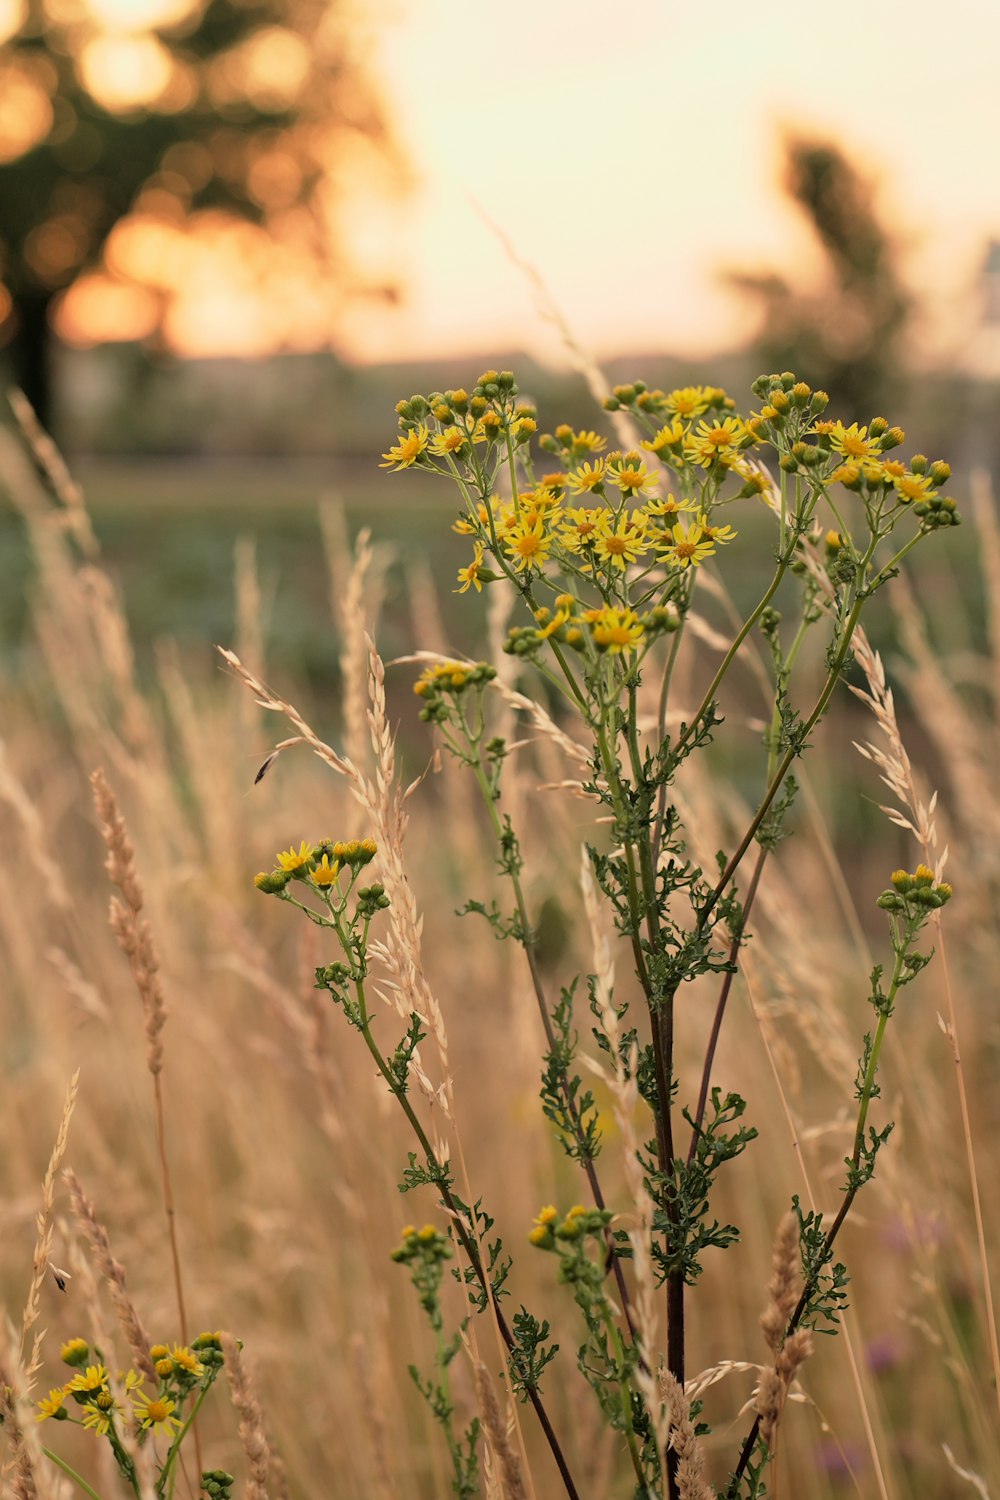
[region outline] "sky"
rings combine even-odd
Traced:
[[[532,272],[581,343],[598,354],[666,349],[682,354],[730,348],[751,330],[753,313],[721,282],[723,268],[778,268],[797,281],[815,279],[819,264],[808,233],[778,190],[783,128],[838,142],[877,185],[879,201],[904,250],[904,271],[928,309],[919,352],[948,358],[968,343],[976,277],[989,236],[1000,236],[1000,93],[994,78],[1000,47],[1000,7],[985,0],[841,0],[825,9],[716,0],[712,7],[682,5],[676,0],[633,0],[615,6],[551,0],[510,8],[473,0],[353,0],[366,34],[365,48],[413,178],[409,195],[388,203],[358,182],[347,216],[350,245],[368,273],[400,284],[399,305],[358,304],[335,330],[337,352],[362,362],[522,350],[552,363],[564,363],[561,337],[541,308]],[[322,295],[284,278],[262,306],[248,271],[254,244],[236,236],[184,267],[185,292],[171,314],[167,335],[184,353],[267,353],[283,333],[292,347],[311,347],[328,336],[330,317]],[[142,259],[135,233],[112,246],[112,280],[94,281],[68,306],[67,330],[83,338],[143,325],[156,301],[122,283]],[[116,29],[135,29],[178,0],[92,0]]]
[[[812,239],[779,191],[781,129],[813,133],[841,144],[878,185],[880,204],[905,250],[905,271],[932,307],[925,336],[934,353],[967,336],[968,299],[989,235],[1000,235],[1000,95],[995,75],[1000,43],[1000,8],[981,0],[841,0],[833,7],[754,6],[735,0],[694,7],[667,0],[632,0],[616,7],[547,0],[510,12],[474,0],[458,8],[448,0],[397,0],[396,17],[377,38],[381,77],[421,180],[415,200],[399,212],[398,243],[370,242],[389,267],[403,245],[410,291],[401,309],[379,319],[359,314],[352,346],[364,358],[521,344],[538,353],[557,354],[560,336],[540,320],[530,284],[504,251],[489,219],[535,269],[577,336],[598,352],[667,348],[682,352],[731,346],[747,328],[748,309],[720,284],[721,268],[778,266],[794,277],[817,275]]]

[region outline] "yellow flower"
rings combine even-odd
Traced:
[[[644,449],[659,455],[682,446],[687,430],[683,422],[678,418],[672,423],[661,427],[651,440],[643,440],[639,445]]]
[[[571,490],[575,494],[594,491],[603,485],[606,475],[606,460],[599,459],[592,463],[587,463],[569,474],[569,482]]]
[[[414,693],[420,696],[425,696],[443,688],[461,689],[466,683],[470,668],[462,663],[449,661],[432,665],[425,668],[414,686]],[[335,846],[335,855],[339,852]],[[369,844],[374,841],[364,841]]]
[[[929,476],[905,472],[894,480],[894,488],[901,501],[906,503],[931,497],[935,493],[933,479]]]
[[[546,1225],[554,1222],[558,1217],[558,1212],[554,1205],[548,1205],[543,1207],[533,1221],[537,1225]]]
[[[415,464],[425,453],[428,447],[430,434],[426,425],[420,425],[402,437],[400,441],[382,455],[384,461],[379,466],[397,471]]]
[[[181,1369],[194,1376],[200,1376],[204,1371],[204,1367],[189,1347],[175,1344],[170,1352],[175,1368]]]
[[[697,519],[697,525],[701,527],[702,536],[710,541],[723,544],[734,539],[738,535],[729,524],[719,525],[711,525],[705,512],[699,512]]]
[[[110,1429],[113,1412],[116,1409],[114,1405],[106,1411],[93,1402],[88,1402],[83,1409],[82,1424],[84,1428],[94,1431],[101,1435],[107,1435]]]
[[[594,643],[599,649],[615,654],[635,650],[644,635],[644,628],[634,610],[607,607],[586,612],[584,618],[591,627]]]
[[[90,1365],[84,1372],[77,1375],[66,1386],[67,1393],[96,1393],[104,1389],[107,1383],[107,1369],[102,1365]]]
[[[641,524],[636,524],[630,516],[622,512],[618,517],[614,527],[606,523],[597,530],[594,552],[601,560],[622,571],[635,562],[650,548],[643,534],[644,529]]]
[[[56,1417],[64,1408],[64,1399],[66,1392],[66,1387],[50,1388],[48,1397],[37,1402],[38,1413],[36,1417],[37,1422]]]
[[[747,429],[741,420],[735,417],[727,417],[711,425],[706,422],[699,423],[697,430],[688,437],[684,445],[685,456],[692,462],[707,468],[717,461],[727,466],[735,461],[741,445],[747,433]]]
[[[463,593],[467,592],[470,586],[474,586],[477,592],[481,592],[483,586],[479,576],[483,560],[483,544],[476,544],[474,559],[465,567],[458,570],[457,578],[461,586],[455,592]]]
[[[133,1408],[142,1430],[150,1430],[155,1434],[163,1434],[170,1436],[184,1424],[173,1414],[177,1404],[171,1399],[164,1397],[149,1397],[144,1392],[133,1399]]]
[[[599,454],[606,446],[606,439],[592,430],[583,430],[572,433],[571,446],[578,453],[590,452]]]
[[[605,508],[572,508],[565,513],[559,533],[559,540],[567,552],[576,553],[592,546],[602,526],[606,524],[610,517],[610,512]]]
[[[683,388],[673,391],[667,397],[664,404],[667,410],[676,416],[691,419],[701,415],[707,410],[714,392],[701,386]]]
[[[678,501],[671,493],[664,497],[653,498],[645,503],[643,510],[647,517],[668,518],[675,518],[681,513],[694,509],[695,502],[687,499]]]
[[[657,476],[649,472],[639,453],[630,452],[623,455],[610,455],[607,464],[607,479],[625,494],[644,494],[657,483]]]
[[[79,1338],[73,1338],[61,1346],[60,1355],[61,1360],[71,1366],[83,1366],[89,1354],[89,1346],[86,1340]]]
[[[829,425],[829,439],[832,448],[849,460],[860,462],[867,459],[880,457],[882,450],[879,438],[868,436],[868,427],[853,423],[847,428],[842,422],[836,421]]]
[[[711,539],[705,537],[702,527],[696,523],[686,530],[679,522],[668,533],[672,541],[659,544],[665,560],[677,567],[683,568],[700,565],[704,558],[714,553],[715,547]]]
[[[327,889],[334,885],[338,877],[340,869],[340,863],[336,859],[331,866],[328,854],[324,853],[322,859],[310,873],[310,879],[314,885],[321,889]],[[176,1351],[171,1355],[176,1365],[177,1359]]]
[[[445,431],[434,436],[430,442],[430,451],[434,454],[440,456],[461,456],[467,448],[467,437],[463,429],[456,426],[450,426]]]
[[[514,562],[515,571],[521,572],[530,567],[542,568],[547,558],[553,539],[546,535],[542,519],[538,518],[532,526],[524,522],[513,526],[508,532],[505,538],[505,545]]]
[[[281,869],[289,873],[294,873],[304,868],[313,856],[314,850],[312,845],[303,840],[298,851],[291,847],[287,850],[277,854],[276,859]]]

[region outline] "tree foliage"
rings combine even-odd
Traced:
[[[365,73],[343,0],[196,0],[182,0],[146,31],[103,31],[85,0],[26,0],[22,22],[0,49],[0,275],[12,302],[6,329],[13,372],[46,416],[48,403],[47,343],[53,300],[86,270],[99,264],[109,236],[119,220],[138,207],[175,222],[208,209],[266,225],[298,213],[297,235],[317,259],[337,263],[330,241],[330,165],[357,143],[375,148],[384,162],[394,157],[375,89]],[[147,95],[129,98],[146,81]]]
[[[876,411],[891,400],[901,367],[903,341],[912,312],[912,301],[899,276],[896,247],[880,218],[874,190],[837,145],[792,136],[785,141],[784,189],[808,222],[826,260],[826,277],[817,290],[798,289],[777,271],[728,271],[726,280],[758,302],[763,312],[761,331],[755,344],[754,360],[769,369],[797,368],[813,384],[829,392],[837,408]]]

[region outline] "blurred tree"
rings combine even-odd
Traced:
[[[0,0],[0,159],[0,342],[6,337],[8,366],[47,426],[52,418],[52,317],[55,300],[85,271],[98,265],[114,225],[135,209],[174,224],[201,210],[214,209],[268,227],[283,218],[287,242],[289,219],[317,262],[336,266],[336,242],[329,237],[337,216],[329,169],[359,145],[392,167],[398,165],[375,92],[356,51],[346,0]]]
[[[873,190],[837,146],[792,136],[785,140],[784,188],[806,217],[825,254],[828,268],[825,284],[814,292],[795,289],[777,272],[727,271],[725,280],[761,303],[764,321],[754,348],[763,371],[791,369],[815,387],[829,391],[836,410],[874,414],[888,404],[901,373],[902,346],[914,306],[898,275],[896,251],[888,232],[880,222]]]

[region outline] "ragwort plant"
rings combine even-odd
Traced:
[[[892,964],[871,973],[872,1026],[861,1043],[855,1089],[856,1121],[835,1216],[794,1208],[780,1234],[765,1333],[774,1355],[757,1388],[757,1414],[720,1489],[706,1483],[695,1405],[685,1399],[685,1306],[708,1251],[733,1245],[740,1233],[711,1210],[717,1175],[753,1141],[741,1095],[712,1085],[715,1053],[762,869],[788,829],[797,787],[793,773],[851,660],[851,643],[865,606],[924,537],[960,521],[953,501],[940,491],[951,473],[946,463],[891,457],[905,435],[882,418],[849,425],[824,417],[829,398],[786,373],[754,382],[761,409],[744,418],[720,389],[649,390],[642,382],[618,387],[604,405],[634,427],[636,446],[611,452],[597,432],[564,426],[538,437],[535,407],[520,402],[513,373],[486,371],[472,389],[413,396],[397,405],[401,432],[382,466],[430,470],[455,483],[461,501],[454,530],[469,538],[473,554],[458,574],[459,591],[512,588],[527,611],[503,647],[584,726],[592,749],[587,791],[611,836],[588,849],[592,875],[630,952],[642,1004],[602,994],[599,975],[568,983],[554,1007],[546,999],[524,887],[520,839],[502,802],[507,743],[491,731],[493,665],[454,660],[429,665],[416,684],[422,714],[478,784],[511,904],[468,902],[497,935],[523,947],[546,1034],[540,1103],[563,1148],[583,1170],[591,1204],[542,1208],[528,1238],[556,1260],[558,1281],[572,1291],[584,1330],[577,1361],[633,1468],[636,1496],[762,1497],[782,1404],[816,1330],[833,1331],[845,1302],[848,1273],[836,1257],[836,1239],[893,1126],[871,1121],[886,1030],[900,992],[930,959],[917,945],[924,925],[952,892],[933,870],[897,871],[877,904],[887,913]],[[373,1036],[368,995],[369,929],[388,899],[381,885],[357,886],[359,871],[378,853],[373,843],[321,841],[289,849],[255,882],[333,934],[342,956],[316,970],[316,979],[362,1038],[417,1138],[400,1189],[431,1187],[447,1216],[447,1233],[408,1228],[395,1258],[408,1266],[439,1343],[434,1377],[413,1376],[446,1434],[458,1496],[477,1490],[476,1425],[458,1435],[446,1375],[463,1329],[445,1335],[439,1292],[449,1241],[474,1314],[492,1308],[508,1348],[510,1387],[535,1407],[570,1497],[579,1494],[541,1398],[541,1379],[555,1352],[547,1325],[523,1308],[508,1324],[502,1306],[511,1265],[482,1203],[460,1198],[450,1162],[438,1158],[407,1088],[424,1031],[418,1015],[390,1053]],[[772,670],[773,706],[760,754],[757,804],[744,831],[709,871],[695,863],[675,790],[689,757],[707,749],[723,728],[719,692],[749,635],[762,635]],[[774,574],[729,645],[693,713],[669,732],[672,680],[701,567],[736,540],[739,508],[763,502],[774,516]],[[584,1007],[613,1078],[649,1106],[651,1131],[635,1152],[646,1239],[618,1228],[597,1176],[601,1118],[577,1066]],[[697,1089],[686,1097],[675,1064],[683,987],[715,975],[718,998]],[[806,638],[820,631],[826,644],[820,692],[803,704],[798,667]],[[651,1346],[641,1305],[642,1278],[665,1291],[666,1348]],[[644,679],[659,684],[653,731],[639,723],[639,688]]]
[[[124,1489],[137,1497],[143,1492],[135,1458],[136,1449],[152,1448],[154,1456],[153,1494],[160,1500],[174,1496],[182,1447],[209,1392],[224,1366],[220,1336],[206,1331],[189,1346],[153,1344],[148,1351],[149,1372],[130,1368],[112,1382],[104,1355],[81,1338],[72,1338],[59,1350],[63,1362],[77,1372],[37,1404],[37,1420],[78,1425],[107,1442]],[[199,1494],[211,1500],[229,1500],[235,1478],[225,1470],[214,1469],[201,1472]],[[61,1455],[46,1446],[44,1454],[86,1494],[100,1500],[98,1493]],[[153,1388],[146,1388],[151,1371]]]

